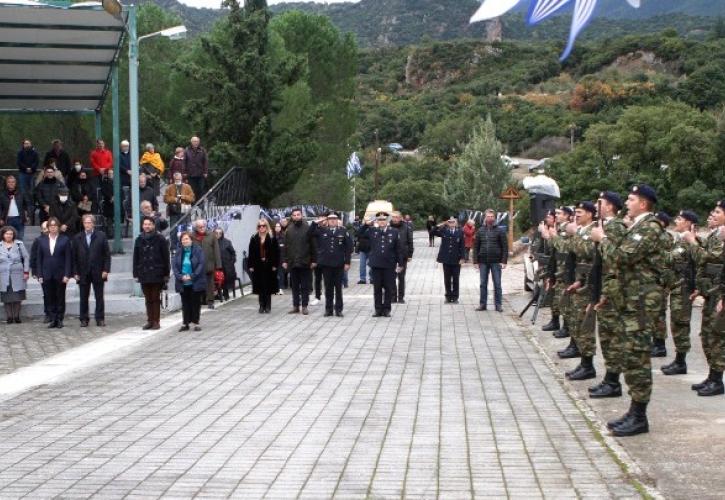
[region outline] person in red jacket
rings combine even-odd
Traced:
[[[101,139],[97,139],[95,149],[90,152],[90,163],[94,173],[94,176],[100,177],[104,174],[106,170],[113,168],[113,161],[112,152],[105,147],[105,142]]]
[[[470,254],[471,250],[473,246],[476,232],[475,224],[474,220],[470,219],[466,222],[463,228],[464,240],[464,245],[465,249],[464,253],[466,262],[469,262]]]

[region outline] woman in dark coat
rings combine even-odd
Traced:
[[[223,229],[217,228],[215,231],[215,236],[217,237],[221,256],[222,268],[224,275],[224,283],[220,291],[222,295],[223,300],[229,300],[229,291],[234,290],[237,277],[235,264],[237,259],[236,252],[231,241],[225,238]]]
[[[168,241],[157,231],[153,217],[143,217],[142,222],[142,232],[135,240],[133,255],[133,278],[140,283],[145,297],[147,316],[147,322],[142,329],[147,330],[151,329],[156,330],[160,329],[161,291],[168,281],[170,272],[170,257]]]
[[[193,245],[193,238],[190,233],[186,232],[179,237],[180,249],[174,256],[172,266],[175,279],[175,291],[181,295],[183,323],[180,332],[190,330],[190,324],[194,324],[193,331],[201,331],[200,320],[201,298],[206,292],[206,276],[204,256],[203,250],[197,245]]]
[[[270,233],[270,227],[267,219],[260,219],[257,225],[257,232],[250,240],[248,258],[248,267],[252,282],[253,293],[259,295],[259,313],[269,313],[271,309],[271,296],[279,291],[276,272],[280,257],[278,241]]]

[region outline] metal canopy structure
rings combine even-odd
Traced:
[[[0,112],[81,113],[99,113],[111,83],[112,68],[116,63],[125,33],[125,13],[118,19],[105,11],[99,2],[87,2],[70,5],[57,5],[30,0],[0,0]]]

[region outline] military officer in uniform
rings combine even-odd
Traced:
[[[673,271],[669,265],[662,270],[660,280],[663,293],[663,302],[658,321],[657,328],[654,333],[651,351],[651,357],[667,357],[666,345],[667,329],[667,310],[670,294],[675,282],[675,276]],[[665,254],[666,263],[668,256],[674,245],[674,238],[667,230],[671,223],[671,217],[665,211],[659,211],[654,215],[664,230],[664,243],[663,250]]]
[[[656,192],[649,185],[641,184],[633,187],[628,196],[626,204],[631,225],[621,242],[610,241],[604,229],[599,227],[592,228],[591,239],[600,244],[603,260],[615,269],[621,284],[622,330],[621,340],[623,348],[622,368],[631,398],[630,408],[623,416],[606,424],[615,436],[631,436],[648,432],[649,427],[646,413],[652,390],[651,355],[652,338],[662,305],[663,296],[660,281],[660,273],[665,264],[663,249],[664,231],[652,212],[657,200]]]
[[[392,296],[395,283],[395,273],[401,271],[406,258],[396,229],[388,227],[388,214],[384,212],[377,212],[376,217],[377,227],[372,227],[372,221],[366,221],[366,225],[362,229],[360,233],[369,237],[371,246],[368,256],[368,262],[372,272],[374,291],[375,310],[374,317],[390,317]]]
[[[343,299],[342,294],[343,274],[349,270],[353,245],[351,237],[344,227],[340,227],[338,215],[334,212],[329,212],[326,217],[326,226],[319,225],[315,222],[311,223],[310,232],[316,243],[316,264],[312,264],[321,269],[324,282],[325,298],[325,317],[333,316],[333,306],[336,317],[343,317]]]
[[[622,396],[620,377],[622,372],[623,346],[621,340],[623,307],[620,302],[621,294],[618,277],[611,265],[602,258],[601,248],[597,246],[592,274],[591,305],[596,312],[597,323],[600,345],[606,371],[602,382],[590,388],[589,393],[591,398],[603,398],[618,397]],[[618,245],[628,230],[619,214],[623,206],[622,199],[618,193],[611,191],[600,192],[598,200],[599,227],[605,232],[609,241]]]
[[[462,230],[457,227],[457,219],[451,216],[448,220],[438,225],[434,230],[434,235],[441,238],[441,243],[436,261],[443,265],[445,293],[445,298],[447,303],[458,303],[459,295],[459,282],[461,266],[465,260],[465,251],[464,236]]]
[[[696,290],[690,295],[693,301],[699,294],[705,299],[702,315],[701,340],[704,353],[710,369],[708,377],[702,382],[691,387],[700,396],[713,396],[725,393],[725,388],[723,384],[723,370],[725,370],[725,332],[718,321],[716,308],[721,285],[720,281],[723,270],[724,244],[720,236],[720,229],[725,223],[725,200],[720,200],[716,205],[711,214],[710,230],[707,236],[703,241],[699,242],[693,232],[685,233],[683,238],[694,247],[693,251],[697,265]]]
[[[537,279],[541,279],[543,289],[540,293],[546,293],[550,290],[549,283],[553,283],[556,272],[556,266],[555,251],[550,239],[545,239],[542,233],[550,230],[556,227],[557,221],[555,210],[549,210],[546,215],[535,234],[534,240],[531,245],[533,256],[538,264],[537,273]],[[558,306],[552,301],[551,306],[552,312],[551,321],[542,327],[542,331],[555,331],[561,328]]]
[[[569,206],[562,206],[555,210],[556,220],[556,226],[551,228],[541,227],[541,233],[543,238],[551,241],[555,263],[554,276],[549,278],[546,284],[547,289],[554,286],[554,291],[552,303],[552,318],[556,318],[559,328],[551,330],[547,327],[544,331],[553,331],[554,338],[565,338],[570,337],[567,315],[567,305],[564,299],[564,291],[573,281],[573,260],[565,248],[565,243],[568,238],[566,231],[566,226],[572,219],[574,212]],[[575,351],[575,346],[572,342],[567,349]],[[577,349],[573,358],[579,354]],[[559,238],[555,238],[558,234]]]
[[[696,269],[692,246],[683,239],[684,233],[693,232],[699,221],[698,216],[691,210],[681,210],[675,219],[675,235],[672,248],[667,254],[666,259],[667,269],[673,273],[673,282],[670,291],[670,327],[675,346],[676,354],[674,361],[661,367],[662,372],[666,375],[676,375],[687,374],[686,356],[691,347],[690,334],[692,307],[690,296],[695,290]]]

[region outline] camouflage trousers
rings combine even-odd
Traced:
[[[597,312],[597,319],[599,339],[602,354],[604,358],[606,370],[610,372],[620,374],[623,370],[622,365],[624,356],[622,331],[623,327],[621,315],[613,306],[610,302],[605,302],[604,306]]]
[[[706,359],[711,370],[721,372],[725,371],[725,322],[720,318],[716,311],[716,297],[707,297],[703,308],[701,332],[701,340]]]
[[[665,341],[667,337],[667,304],[668,294],[664,293],[663,307],[660,309],[657,322],[656,327],[653,333],[653,339]]]
[[[563,315],[564,313],[562,310],[561,304],[563,293],[565,286],[559,279],[554,286],[553,297],[551,306],[551,310],[552,316]]]
[[[637,312],[627,311],[620,316],[623,324],[623,334],[621,339],[622,353],[622,365],[625,381],[629,389],[629,394],[633,401],[644,403],[649,402],[651,396],[652,386],[651,357],[652,333],[656,327],[657,313]],[[643,315],[645,323],[643,325]]]
[[[596,352],[596,333],[594,329],[585,329],[581,327],[586,313],[586,309],[589,302],[589,294],[584,290],[580,290],[580,293],[571,294],[571,311],[569,315],[571,322],[569,325],[570,333],[580,351],[583,356],[594,356]]]
[[[691,348],[690,333],[692,309],[692,304],[689,298],[689,294],[681,288],[677,288],[670,293],[670,326],[674,343],[678,353],[685,353],[689,352]]]

